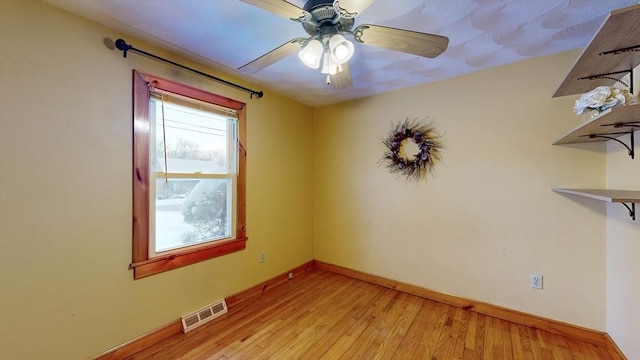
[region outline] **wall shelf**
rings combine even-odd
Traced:
[[[619,82],[632,89],[633,81],[633,69],[640,64],[640,3],[611,12],[590,43],[583,52],[553,96],[554,97],[586,93],[598,86],[609,85]],[[555,145],[595,142],[615,141],[627,148],[630,158],[634,159],[634,132],[640,129],[640,104],[611,108],[599,114],[592,119],[582,124],[553,143]],[[631,218],[635,221],[636,215],[635,203],[640,203],[640,191],[599,189],[579,189],[553,188],[554,192],[574,195],[612,203],[620,203],[626,207]],[[629,84],[625,84],[621,79],[629,73]],[[630,142],[626,143],[621,139],[626,138],[627,134]]]
[[[591,120],[579,126],[554,142],[554,145],[570,144],[575,143],[598,142],[613,140],[618,142],[627,148],[630,157],[634,159],[634,131],[640,130],[640,104],[610,108],[598,115]],[[629,135],[629,145],[618,139],[622,135]]]
[[[629,212],[629,216],[634,220],[636,215],[635,208],[635,203],[640,203],[640,191],[622,190],[592,189],[576,189],[554,188],[553,191],[557,193],[564,193],[598,200],[613,203],[620,203],[626,207]]]
[[[640,4],[612,11],[559,87],[553,97],[586,93],[598,86],[607,85],[612,85],[627,74],[631,73],[634,68],[640,64]]]

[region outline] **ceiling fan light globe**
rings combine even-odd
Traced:
[[[337,46],[334,51],[337,59],[345,59],[348,55],[348,47],[343,44],[341,44]]]
[[[313,67],[313,65],[316,61],[316,58],[311,54],[307,52],[302,54],[302,60],[304,64],[308,66]]]
[[[316,39],[309,41],[307,45],[298,52],[298,55],[301,61],[307,66],[311,68],[315,69],[319,68],[321,59],[323,54],[324,48],[321,42]]]
[[[325,74],[329,74],[330,73],[331,61],[331,57],[328,52],[325,52],[323,58],[323,63],[321,73]]]
[[[329,42],[329,47],[331,54],[333,63],[341,64],[345,63],[350,60],[354,53],[354,44],[347,40],[341,35],[337,34],[337,35],[332,36]]]

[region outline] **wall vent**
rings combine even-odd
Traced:
[[[185,315],[181,317],[183,326],[183,332],[186,333],[224,314],[228,311],[226,303],[224,299],[221,300],[193,312]]]

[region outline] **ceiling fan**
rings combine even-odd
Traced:
[[[240,0],[247,3],[300,23],[310,37],[295,38],[254,60],[242,66],[238,70],[244,73],[255,73],[271,65],[297,51],[301,61],[310,68],[318,69],[322,63],[321,72],[327,75],[326,82],[339,90],[353,85],[348,65],[348,61],[354,53],[354,45],[344,37],[351,36],[358,43],[416,55],[429,58],[434,58],[446,50],[449,41],[447,37],[426,33],[368,24],[359,25],[353,29],[354,19],[375,0],[308,0],[302,9],[286,0]]]

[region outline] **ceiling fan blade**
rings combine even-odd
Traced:
[[[353,32],[355,40],[366,45],[374,46],[416,55],[424,57],[433,58],[439,55],[447,49],[449,40],[447,37],[401,29],[367,24],[358,26]]]
[[[246,3],[263,9],[283,17],[291,19],[310,18],[312,17],[308,12],[289,2],[284,0],[239,0]]]
[[[374,2],[374,0],[336,0],[333,4],[338,3],[339,8],[343,9],[349,13],[354,14],[353,17],[358,16]]]
[[[332,85],[337,89],[344,89],[349,87],[353,84],[349,69],[348,63],[345,63],[340,66],[342,66],[342,71],[334,75],[330,75],[330,80]]]
[[[256,59],[238,68],[238,71],[248,74],[255,73],[277,62],[285,57],[294,53],[300,49],[302,44],[306,39],[304,38],[295,38]]]

